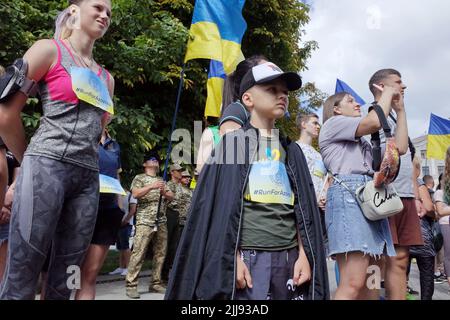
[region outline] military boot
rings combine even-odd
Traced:
[[[166,292],[166,288],[163,285],[159,284],[152,284],[154,285],[150,285],[149,290],[149,292],[159,293],[164,294]]]
[[[131,288],[127,287],[126,290],[126,294],[129,298],[134,299],[138,299],[140,298],[140,294],[138,292],[137,288]]]

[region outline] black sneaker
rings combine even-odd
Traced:
[[[434,283],[436,284],[440,284],[444,282],[443,275],[439,275],[439,276],[434,275]]]
[[[412,287],[407,286],[407,293],[408,293],[412,295],[418,295],[419,293],[419,292],[411,288]]]

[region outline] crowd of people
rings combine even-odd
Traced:
[[[97,278],[112,244],[120,251],[119,267],[111,273],[125,276],[125,291],[128,298],[139,299],[138,278],[148,251],[152,251],[152,276],[148,291],[165,293],[165,299],[304,300],[341,300],[380,299],[380,285],[384,283],[386,299],[404,300],[408,291],[408,277],[411,260],[416,259],[420,272],[420,293],[423,300],[432,300],[435,282],[443,277],[450,283],[450,147],[447,151],[445,170],[435,191],[433,178],[420,174],[420,160],[409,138],[404,98],[406,87],[398,70],[379,69],[367,80],[375,101],[364,111],[352,95],[345,92],[332,95],[324,103],[322,125],[317,114],[301,112],[295,121],[299,134],[297,141],[292,141],[276,129],[276,122],[288,113],[289,92],[302,88],[302,79],[297,72],[285,72],[261,54],[241,61],[233,73],[227,76],[223,92],[222,114],[217,124],[206,127],[200,143],[195,190],[190,189],[191,173],[182,164],[174,163],[169,168],[171,180],[167,182],[160,176],[161,160],[157,151],[151,149],[143,159],[143,172],[135,176],[126,195],[100,192],[100,175],[120,182],[121,163],[120,144],[109,135],[107,127],[112,119],[108,103],[114,95],[114,77],[93,58],[94,43],[106,33],[111,21],[111,2],[107,0],[69,0],[70,6],[57,17],[54,39],[39,40],[24,54],[26,83],[37,86],[43,110],[39,128],[27,143],[20,114],[32,89],[21,88],[0,99],[0,299],[35,299],[38,280],[42,279],[41,299],[69,299],[75,289],[75,300],[94,299]],[[387,194],[376,193],[379,207],[397,197],[402,209],[389,216],[374,219],[367,214],[361,194],[370,184]],[[330,291],[327,262],[335,259],[338,286],[334,295]],[[80,287],[69,286],[73,266],[80,269]],[[375,286],[368,286],[373,268],[380,270]],[[93,99],[81,94],[90,90],[100,99]],[[439,267],[439,252],[445,268]],[[7,84],[8,71],[1,81]],[[1,90],[12,90],[10,85]]]

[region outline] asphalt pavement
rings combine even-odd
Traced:
[[[117,276],[103,275],[98,277],[97,287],[96,300],[130,300],[125,293],[125,285],[124,276]],[[138,291],[141,295],[140,300],[163,300],[164,296],[163,294],[155,293],[149,293],[148,288],[151,280],[150,271],[145,271],[140,274]],[[450,300],[449,287],[448,283],[445,282],[440,284],[435,284],[435,291],[433,296],[433,300]],[[412,262],[409,284],[415,291],[420,291],[419,272],[416,264]],[[331,292],[333,296],[336,289],[336,282],[334,272],[334,261],[327,261],[328,267]],[[410,296],[410,300],[420,300],[420,295],[414,295]]]

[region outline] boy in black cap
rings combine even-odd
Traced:
[[[149,288],[150,291],[162,293],[165,291],[161,281],[161,270],[165,259],[167,244],[167,233],[166,218],[165,214],[167,203],[173,199],[174,195],[167,187],[162,178],[158,176],[160,161],[159,155],[155,152],[151,152],[144,157],[144,173],[136,176],[133,180],[131,187],[131,191],[134,198],[138,199],[136,218],[136,231],[133,244],[133,249],[128,268],[128,273],[126,277],[126,293],[128,297],[135,299],[139,298],[140,296],[137,290],[138,282],[138,276],[143,264],[148,246],[154,236],[157,238],[153,242],[153,254],[152,281]],[[164,197],[158,214],[158,206],[160,195]]]
[[[329,299],[327,271],[320,219],[313,185],[304,156],[299,146],[280,138],[274,122],[283,117],[288,107],[288,91],[300,89],[301,77],[293,72],[285,73],[273,63],[268,62],[252,67],[243,78],[240,88],[241,101],[251,114],[250,123],[238,130],[225,135],[203,168],[201,176],[194,194],[185,227],[188,232],[183,232],[166,295],[166,299],[254,299],[258,300],[273,299]]]

